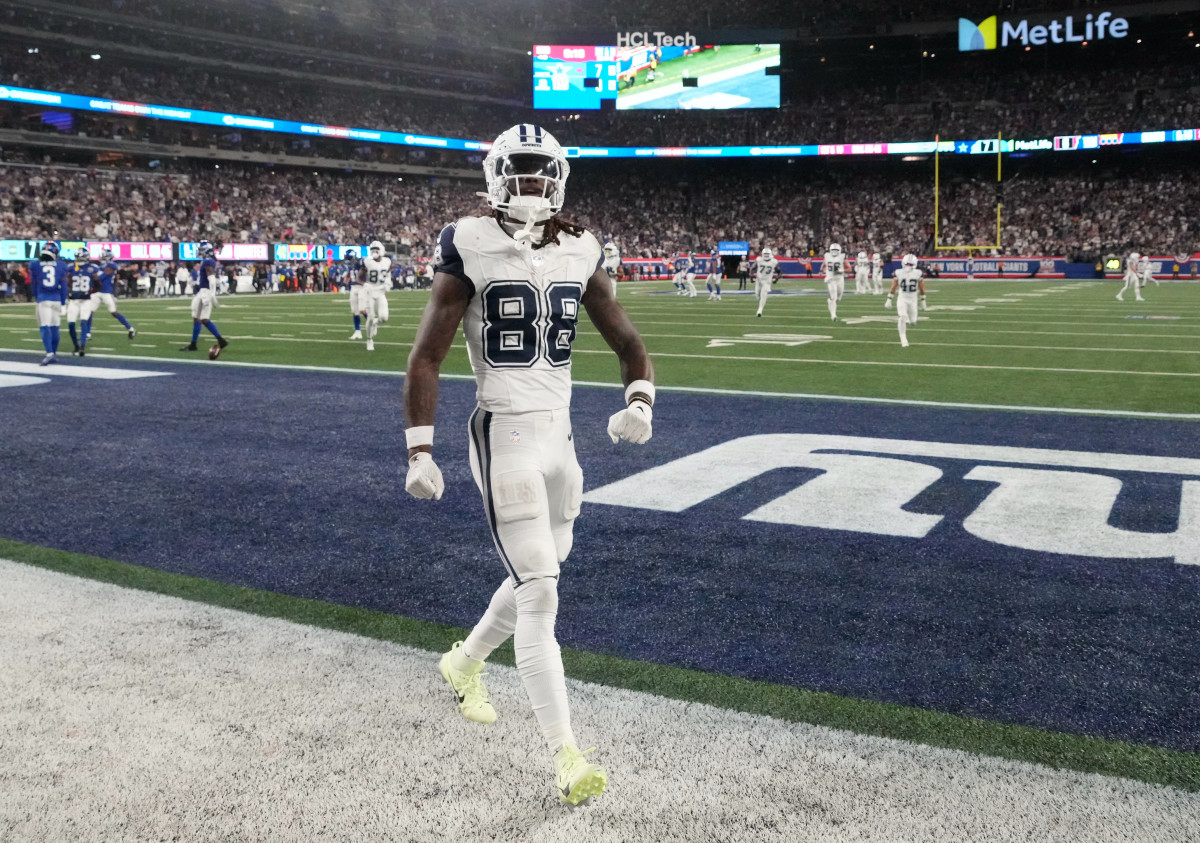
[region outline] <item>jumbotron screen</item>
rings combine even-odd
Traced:
[[[775,108],[780,107],[780,44],[728,45],[694,45],[664,46],[583,46],[537,45],[533,47],[533,106],[538,109],[569,110],[598,110],[604,100],[614,100],[617,110],[645,109],[650,110]]]

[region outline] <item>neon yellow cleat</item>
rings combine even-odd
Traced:
[[[455,670],[450,663],[450,654],[462,647],[463,641],[454,644],[451,650],[442,656],[439,663],[440,673],[450,686],[458,702],[460,711],[466,719],[483,724],[490,724],[495,722],[497,715],[488,699],[481,672],[467,673]]]
[[[607,775],[604,769],[587,761],[584,756],[596,750],[594,748],[581,752],[574,744],[567,743],[555,755],[556,782],[561,800],[567,804],[576,805],[588,798],[604,793],[607,785]]]

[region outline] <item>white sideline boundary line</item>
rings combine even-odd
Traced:
[[[1029,412],[1110,417],[1150,418],[1169,420],[1194,421],[1200,420],[1200,413],[1172,413],[1149,411],[969,403],[828,394],[725,389],[663,385],[656,387],[657,391],[690,394],[828,401],[990,411]],[[91,355],[98,358],[165,364],[209,365],[225,367],[380,376],[402,378],[406,374],[400,371],[227,361],[216,362],[198,359],[182,359],[174,361],[160,357],[106,354]],[[572,386],[623,390],[625,386],[617,383],[576,380]],[[449,380],[474,381],[474,375],[443,374],[439,378]],[[0,353],[42,354],[42,352],[23,349],[0,348]]]

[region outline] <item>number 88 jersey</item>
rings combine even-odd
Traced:
[[[602,247],[589,231],[578,237],[560,232],[559,242],[535,249],[510,237],[493,217],[466,217],[443,229],[434,257],[435,271],[457,276],[471,287],[471,300],[463,321],[468,354],[477,383],[477,402],[482,409],[499,413],[518,413],[569,408],[571,393],[571,352],[581,305],[590,277],[602,266]]]

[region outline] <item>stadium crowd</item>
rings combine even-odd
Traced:
[[[477,194],[483,180],[423,179],[367,174],[318,173],[291,168],[211,166],[170,173],[21,166],[0,166],[0,234],[3,238],[171,242],[219,239],[229,242],[362,243],[379,238],[400,254],[429,257],[442,227],[453,219],[487,210]],[[659,257],[689,251],[708,251],[720,240],[749,240],[754,250],[770,245],[783,256],[820,252],[830,240],[889,253],[926,252],[933,247],[933,193],[927,165],[918,172],[865,173],[841,169],[815,177],[808,169],[785,167],[764,178],[734,166],[716,167],[681,183],[678,170],[604,162],[578,162],[570,179],[569,218],[618,243],[625,256]],[[1015,256],[1059,255],[1090,262],[1105,254],[1137,251],[1163,253],[1200,250],[1200,173],[1193,169],[1166,176],[1149,166],[1118,171],[1024,172],[1004,186],[1003,254]],[[995,242],[995,182],[958,175],[941,184],[939,243],[962,245]]]
[[[709,111],[605,111],[562,114],[484,100],[463,100],[358,87],[348,96],[351,77],[340,83],[308,84],[189,66],[91,59],[84,49],[59,50],[50,55],[7,49],[0,60],[0,83],[134,101],[183,106],[258,116],[488,141],[498,127],[521,121],[548,124],[566,145],[694,146],[880,142],[995,137],[1045,138],[1063,134],[1186,128],[1200,125],[1200,63],[1155,62],[1151,57],[1132,67],[1048,69],[1033,60],[1026,66],[981,66],[969,57],[949,57],[930,80],[866,72],[820,75],[788,96],[790,101],[779,110]],[[132,134],[149,140],[207,146],[215,136],[222,147],[251,151],[311,144],[307,138],[262,137],[265,133],[230,129],[205,130],[136,118],[80,119],[83,131]],[[397,154],[383,145],[356,142],[354,157],[384,161]],[[28,109],[9,105],[0,111],[0,123],[6,126],[28,125]],[[508,90],[520,89],[521,80],[513,80]]]
[[[663,26],[701,28],[746,28],[748,12],[737,4],[683,0],[662,0],[651,5],[633,0],[616,0],[604,4],[568,3],[563,0],[493,0],[483,16],[475,6],[411,0],[395,0],[385,5],[353,9],[353,25],[366,30],[383,28],[408,33],[410,37],[451,32],[473,32],[475,39],[522,43],[531,27],[550,30],[571,28],[624,29]],[[961,15],[982,19],[990,14],[1062,9],[1062,0],[918,0],[902,3],[891,0],[800,0],[759,0],[752,14],[753,21],[769,21],[771,27],[830,34],[869,32],[901,22],[951,20]],[[101,11],[218,30],[240,29],[266,33],[270,21],[287,20],[292,34],[312,43],[317,40],[351,50],[357,42],[349,27],[330,36],[327,31],[331,25],[344,23],[344,15],[333,16],[329,3],[292,8],[289,15],[277,4],[260,0],[220,0],[199,6],[173,0],[80,0],[75,4]],[[1076,9],[1098,6],[1098,0],[1074,0]],[[1154,0],[1128,0],[1124,6],[1144,5]]]
[[[379,29],[364,33],[345,33],[332,14],[324,27],[297,28],[292,15],[276,16],[274,25],[266,25],[268,18],[262,16],[225,28],[198,28],[190,21],[166,29],[149,23],[147,18],[116,14],[96,15],[58,7],[50,17],[40,8],[5,7],[0,22],[26,30],[29,45],[52,44],[50,52],[62,52],[64,35],[72,39],[67,51],[82,43],[89,52],[122,46],[139,48],[128,55],[136,60],[144,51],[157,51],[164,56],[180,56],[181,44],[188,48],[181,59],[229,62],[292,70],[353,80],[431,87],[436,90],[468,92],[476,96],[492,94],[511,97],[510,77],[519,51],[481,48],[479,42],[456,44],[460,38],[440,37],[436,44],[407,44],[400,29],[389,35]]]

